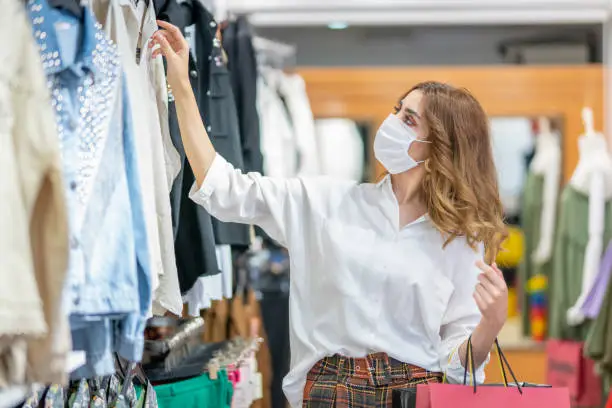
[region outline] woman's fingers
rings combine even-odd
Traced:
[[[167,22],[161,20],[157,20],[157,24],[161,28],[153,35],[152,39],[149,43],[149,48],[154,48],[157,44],[160,48],[155,48],[152,53],[152,57],[155,58],[160,55],[162,55],[168,58],[185,50],[189,47],[187,42],[179,28]]]
[[[482,319],[497,327],[501,328],[506,320],[507,314],[507,287],[503,275],[495,263],[490,266],[480,260],[475,264],[482,272],[478,277],[478,281],[474,293],[474,298],[482,314]]]
[[[159,48],[155,49],[152,54],[153,57],[157,57],[160,53],[167,58],[172,56],[176,53],[172,46],[171,46],[163,32],[159,31],[154,34],[154,45],[157,44],[159,45]]]
[[[475,293],[477,293],[484,302],[487,305],[492,304],[494,299],[492,295],[481,283],[477,284],[475,289]]]
[[[179,51],[183,46],[188,47],[188,45],[185,39],[185,43],[183,45],[182,38],[175,38],[171,33],[164,29],[161,29],[156,32],[160,35],[164,36],[168,42],[172,47],[175,51]]]
[[[495,296],[499,290],[497,287],[484,272],[478,275],[478,281],[480,285],[482,285],[485,290],[492,295]]]
[[[168,22],[161,20],[156,20],[158,26],[159,26],[166,30],[174,35],[178,35],[182,36],[182,34],[179,28],[172,24]]]
[[[507,290],[507,286],[505,280],[501,271],[499,271],[493,268],[491,268],[486,274],[489,279],[499,290],[503,291]]]
[[[154,48],[152,52],[153,59],[159,55],[163,55],[166,57],[176,54],[177,50],[171,43],[168,39],[168,33],[163,30],[158,30],[153,36],[149,44],[149,48]],[[164,48],[162,46],[164,42],[168,45]],[[157,48],[153,47],[157,46]]]
[[[493,263],[491,266],[494,271],[499,279],[498,280],[504,287],[507,286],[505,280],[503,273],[499,268],[496,263]]]
[[[157,23],[163,30],[167,35],[167,39],[170,44],[175,48],[180,45],[182,47],[187,46],[187,42],[182,33],[180,29],[174,25],[167,22],[161,20],[157,20]],[[177,48],[176,51],[180,51]]]
[[[474,298],[478,307],[481,312],[487,309],[487,305],[478,292],[479,291],[475,291],[473,294],[473,298]]]
[[[503,291],[507,288],[502,272],[496,266],[490,266],[486,264],[481,260],[476,262],[477,266],[494,286],[498,289]]]
[[[149,48],[152,48],[158,45],[161,47],[164,41],[170,47],[162,50],[161,54],[167,57],[170,55],[170,51],[176,54],[180,53],[185,50],[188,50],[189,46],[186,42],[184,43],[179,40],[174,40],[169,32],[163,29],[157,31],[153,36],[151,41],[149,43]],[[153,58],[160,54],[158,53],[153,53]]]

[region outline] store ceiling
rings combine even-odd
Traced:
[[[502,24],[509,25],[602,23],[608,19],[612,8],[610,0],[216,0],[225,3],[226,9],[238,14],[250,14],[252,23],[259,26],[323,26],[336,23],[371,26],[398,25],[495,25]]]

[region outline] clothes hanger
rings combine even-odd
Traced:
[[[138,363],[126,362],[127,366],[125,368],[121,358],[115,352],[116,365],[118,369],[118,374],[122,379],[124,384],[127,384],[128,381],[131,381],[134,376],[141,382],[141,385],[146,386],[148,380],[142,368],[142,365]],[[122,387],[122,391],[127,388],[128,387]]]
[[[207,363],[207,369],[211,379],[215,379],[217,375],[218,370],[225,369],[229,366],[240,367],[253,353],[257,352],[263,339],[259,337],[255,337],[251,339],[246,339],[238,337],[228,342],[224,348],[214,353],[213,358]]]
[[[599,135],[594,129],[593,110],[589,107],[584,107],[582,110],[582,117],[583,123],[585,130],[585,136],[590,137],[598,136]]]
[[[538,132],[536,140],[536,153],[541,150],[544,149],[548,150],[552,143],[558,143],[558,137],[556,133],[553,129],[549,118],[545,116],[538,117]]]
[[[542,116],[538,118],[538,122],[539,134],[550,134],[551,132],[551,126],[549,118],[545,117],[546,116]]]

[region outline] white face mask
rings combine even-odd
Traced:
[[[390,114],[381,125],[375,137],[373,148],[376,159],[381,163],[390,174],[396,174],[404,172],[417,166],[424,161],[416,161],[409,155],[408,150],[413,142],[432,143],[429,141],[418,139],[414,130],[407,125],[394,114]]]

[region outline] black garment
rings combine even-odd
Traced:
[[[215,355],[214,354],[227,347],[227,342],[219,342],[215,343],[199,344],[192,346],[183,358],[173,364],[169,370],[166,366],[166,361],[164,360],[148,363],[142,365],[143,370],[147,378],[156,385],[184,380],[202,375],[207,365]]]
[[[193,172],[186,157],[181,137],[175,105],[171,97],[168,105],[169,111],[169,127],[172,140],[181,158],[181,170],[174,182],[170,195],[175,243],[175,250],[180,289],[183,294],[191,289],[199,277],[220,274],[216,255],[214,235],[211,216],[207,212],[188,197],[190,189],[195,179]],[[176,0],[154,0],[155,12],[159,19],[170,22],[183,30],[186,26],[191,24],[191,8],[178,4]],[[198,90],[197,71],[194,60],[190,57],[190,62],[191,81],[197,98],[199,94]]]
[[[284,291],[261,291],[260,309],[264,326],[268,340],[268,345],[270,352],[273,377],[272,376],[271,396],[272,408],[285,408],[287,404],[282,388],[282,382],[284,377],[288,374],[290,366],[289,320],[289,294]]]
[[[180,196],[180,208],[179,227],[176,235],[175,246],[176,260],[181,293],[185,293],[191,289],[199,277],[215,275],[221,273],[217,261],[213,228],[211,216],[200,206],[188,198],[189,191],[195,180],[192,169],[185,159],[182,185],[175,184],[177,191],[173,188],[173,193]]]
[[[269,258],[260,260],[261,264],[254,267],[253,274],[254,286],[258,293],[260,300],[260,310],[265,331],[267,336],[272,368],[271,396],[272,408],[285,408],[287,403],[282,390],[282,380],[289,373],[290,363],[289,322],[289,292],[290,282],[289,259],[287,251],[281,248],[269,245]]]
[[[245,170],[263,174],[263,155],[261,151],[260,121],[257,106],[257,89],[258,71],[256,54],[253,45],[253,30],[246,17],[242,16],[229,23],[223,32],[223,46],[228,56],[228,66],[232,82],[232,86],[236,102],[239,121]],[[261,237],[267,242],[273,241],[261,228],[255,227],[255,234]]]
[[[244,170],[240,132],[236,107],[228,70],[224,61],[222,48],[220,42],[216,37],[217,25],[212,14],[197,0],[192,0],[190,4],[195,28],[197,79],[200,94],[199,103],[200,111],[208,133],[217,152],[238,169]],[[223,223],[213,218],[213,226],[215,233],[215,240],[217,244],[248,246],[250,242],[249,226],[232,223]]]
[[[235,98],[239,120],[242,149],[245,170],[263,173],[263,157],[260,146],[260,130],[259,117],[257,109],[257,80],[258,76],[256,55],[253,46],[253,31],[246,17],[242,16],[229,24],[223,33],[223,46],[228,56],[228,66],[231,77],[233,91]]]
[[[193,23],[191,8],[188,3],[181,2],[181,4],[176,0],[152,0],[157,19],[169,22],[176,26],[183,32],[185,28]],[[192,86],[194,85],[192,80]]]

